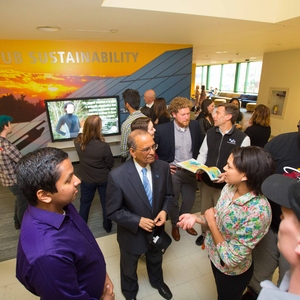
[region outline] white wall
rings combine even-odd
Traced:
[[[270,92],[270,88],[276,88],[289,89],[289,92],[285,101],[283,116],[277,116],[271,115],[271,126],[272,130],[271,135],[275,136],[281,133],[297,131],[297,124],[300,119],[300,49],[295,50],[283,51],[279,52],[265,53],[263,59],[263,63],[260,84],[258,99],[258,103],[269,106],[270,98],[269,100]]]

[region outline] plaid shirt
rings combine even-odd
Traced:
[[[121,136],[120,153],[122,157],[128,157],[129,155],[129,150],[127,144],[128,137],[131,132],[131,123],[136,119],[142,117],[147,117],[143,114],[142,114],[140,110],[137,110],[127,117],[127,118],[123,123],[121,129]]]
[[[12,186],[17,184],[17,181],[15,171],[16,165],[19,160],[22,156],[20,152],[10,141],[5,138],[0,136],[0,181],[3,186]]]

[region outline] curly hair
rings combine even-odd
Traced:
[[[191,111],[192,105],[192,104],[190,100],[186,98],[182,97],[176,97],[170,102],[169,107],[169,111],[171,114],[176,113],[178,113],[179,110],[185,108],[189,108]]]
[[[252,115],[249,121],[249,124],[256,124],[265,127],[269,127],[270,125],[270,109],[266,105],[260,104],[256,106]]]
[[[237,147],[232,150],[233,159],[233,163],[237,170],[246,174],[247,179],[246,183],[250,190],[256,195],[262,195],[261,187],[262,183],[266,178],[275,173],[275,162],[271,154],[264,149],[260,147],[254,146],[249,146],[247,147]]]

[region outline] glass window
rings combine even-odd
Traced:
[[[221,91],[234,91],[235,76],[236,70],[236,64],[224,64],[222,70],[222,78],[221,87]]]
[[[247,67],[248,63],[240,63],[238,69],[237,87],[237,92],[244,93],[245,89],[246,76],[247,72]]]
[[[208,89],[212,88],[212,89],[216,88],[220,89],[221,71],[221,65],[211,65],[209,69],[209,75],[208,84],[210,85],[205,88]]]
[[[260,78],[261,74],[262,62],[250,62],[248,66],[249,69],[248,72],[247,80],[246,85],[246,92],[249,93],[258,93]]]
[[[207,75],[207,66],[198,66],[197,68],[196,66],[195,79],[195,86],[197,85],[201,86],[202,85],[206,85]]]

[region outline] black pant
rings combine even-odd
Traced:
[[[137,266],[140,255],[137,255],[130,253],[120,246],[120,250],[121,282],[121,288],[122,292],[126,299],[133,299],[137,296],[138,289]],[[162,261],[162,252],[158,250],[153,246],[149,245],[148,251],[145,253],[146,257],[146,263],[149,280],[152,286],[157,288],[161,286],[163,282]]]
[[[245,289],[249,283],[251,279],[253,273],[254,265],[253,263],[247,271],[239,275],[232,276],[224,274],[216,268],[212,262],[211,263],[212,269],[214,276],[217,288],[218,296],[218,300],[240,300]]]

